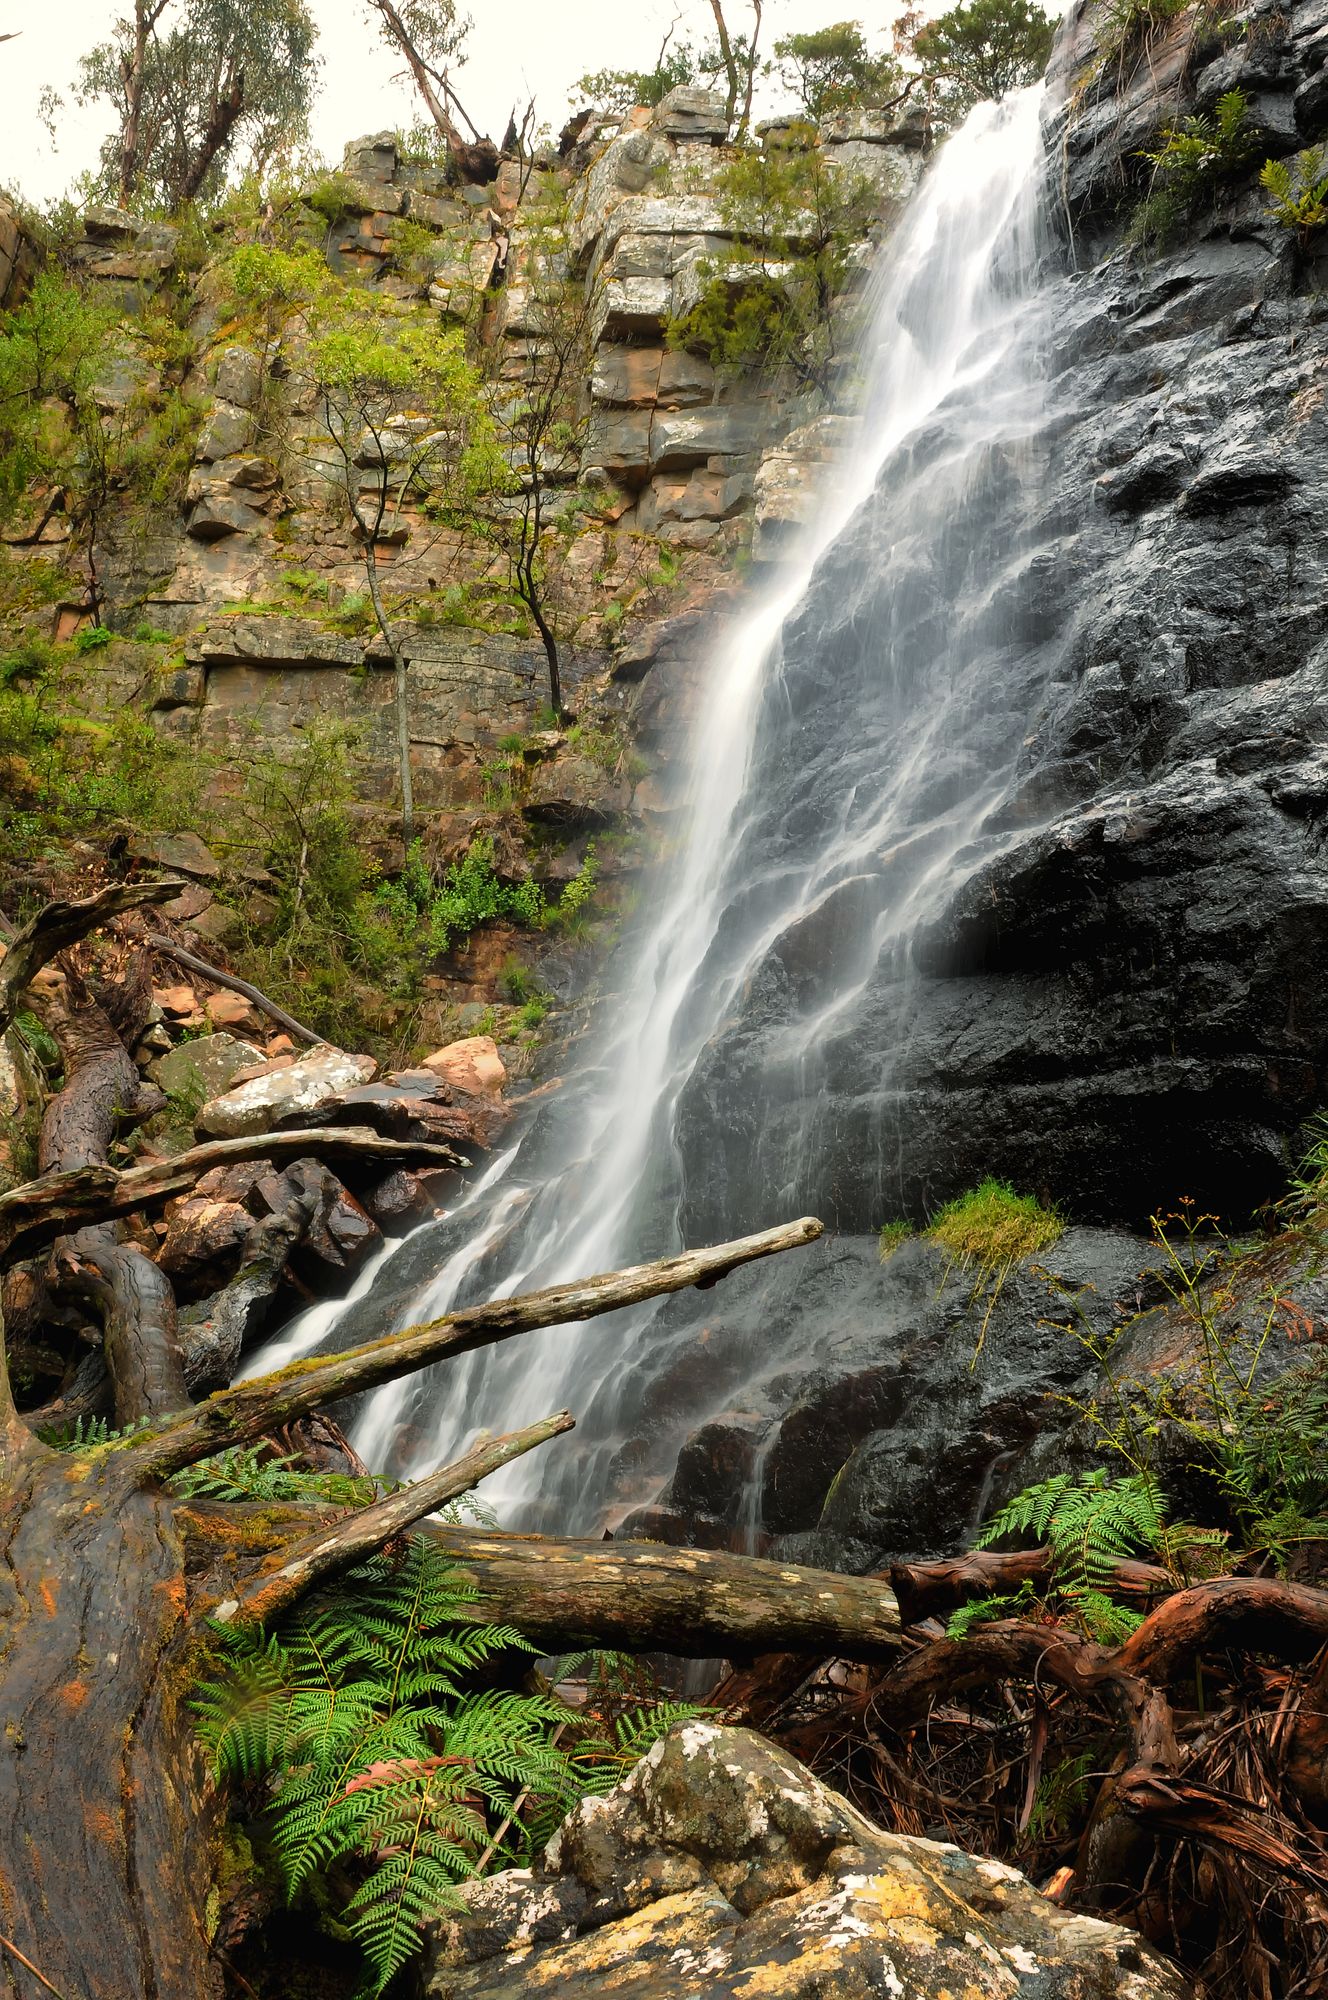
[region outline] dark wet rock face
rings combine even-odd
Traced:
[[[879,677],[905,657],[919,684],[904,691],[946,735],[882,848],[865,845],[854,873],[774,942],[683,1099],[688,1231],[757,1226],[777,1187],[847,1231],[927,1208],[991,1170],[1054,1196],[1081,1218],[1138,1224],[1182,1192],[1236,1216],[1282,1188],[1300,1124],[1325,1099],[1328,763],[1328,310],[1253,191],[1230,219],[1153,264],[1116,257],[1052,285],[1037,327],[1043,405],[1023,446],[994,448],[938,552],[911,549],[891,508],[902,468],[887,465],[878,495],[827,558],[785,640],[780,693],[798,723],[770,758],[770,822],[758,831],[769,870],[827,826],[855,786],[892,783],[892,699]],[[1009,778],[909,937],[883,949],[849,1005],[829,1010],[901,877],[911,892],[910,852],[1004,766]],[[825,1009],[828,1020],[780,1099],[780,1051]],[[965,592],[977,599],[963,622],[948,607]]]
[[[693,1721],[673,1729],[614,1792],[578,1805],[532,1870],[508,1870],[463,1890],[464,1909],[431,1944],[422,1981],[427,2000],[499,2000],[499,1996],[557,1993],[571,2000],[610,1992],[642,2000],[765,1995],[771,2000],[892,2000],[1001,1999],[1017,1991],[1044,2000],[1183,2000],[1190,1988],[1176,1971],[1122,1928],[1060,1911],[1013,1869],[936,1842],[883,1832],[790,1756],[752,1732]]]
[[[758,1552],[856,1570],[947,1552],[970,1538],[987,1505],[1043,1433],[1066,1425],[1062,1396],[1087,1394],[1095,1374],[1068,1326],[1072,1320],[1102,1340],[1135,1314],[1145,1302],[1147,1246],[1123,1232],[1071,1229],[1035,1265],[1013,1271],[995,1297],[924,1239],[909,1240],[883,1265],[874,1239],[837,1238],[777,1267],[725,1280],[721,1319],[698,1341],[694,1310],[682,1300],[654,1326],[659,1368],[641,1388],[640,1431],[648,1447],[654,1425],[683,1416],[678,1385],[695,1378],[694,1395],[710,1394],[727,1378],[741,1387],[741,1400],[694,1429],[659,1500],[629,1515],[620,1532]],[[619,1486],[629,1490],[639,1438],[614,1467]],[[661,1390],[673,1383],[672,1409]]]

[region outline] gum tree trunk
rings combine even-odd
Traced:
[[[0,1508],[3,1560],[0,1564],[0,1709],[0,1894],[4,1933],[65,2000],[214,2000],[222,1985],[205,1936],[213,1810],[183,1704],[189,1647],[182,1547],[166,1496],[118,1477],[115,1467],[34,1446],[23,1453]],[[43,1989],[7,1949],[0,1953],[0,1994],[30,2000]]]

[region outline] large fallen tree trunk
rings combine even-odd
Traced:
[[[211,1508],[211,1516],[237,1515],[236,1532],[218,1537],[220,1576],[205,1605],[189,1607],[182,1530],[191,1510],[161,1485],[161,1475],[313,1410],[348,1388],[393,1379],[452,1352],[696,1284],[709,1285],[740,1264],[815,1239],[820,1225],[806,1221],[737,1242],[452,1315],[448,1319],[343,1355],[300,1363],[155,1422],[141,1440],[58,1454],[40,1443],[17,1415],[0,1365],[0,1711],[19,1722],[0,1733],[0,1872],[4,1936],[65,2000],[219,2000],[222,1979],[209,1947],[214,1860],[212,1806],[190,1730],[187,1702],[207,1607],[215,1608],[229,1567],[236,1601],[245,1586],[241,1560],[267,1580],[282,1576],[271,1601],[285,1603],[345,1555],[347,1536],[328,1544],[291,1510]],[[424,1503],[408,1489],[371,1523],[371,1538],[386,1540]],[[0,1994],[30,2000],[40,1988],[16,1958],[0,1951]]]
[[[901,1639],[899,1612],[892,1588],[880,1581],[724,1553],[641,1543],[528,1537],[447,1526],[430,1528],[430,1536],[463,1564],[485,1617],[518,1625],[529,1637],[554,1651],[601,1647],[640,1651],[659,1650],[700,1658],[752,1653],[779,1647],[788,1652],[869,1661],[897,1658]]]

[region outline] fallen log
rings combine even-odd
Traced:
[[[21,995],[39,970],[59,953],[90,934],[112,916],[147,905],[164,903],[179,895],[185,884],[174,880],[129,884],[114,884],[87,897],[69,901],[52,901],[11,937],[0,965],[0,1033],[11,1024]]]
[[[1014,1551],[972,1550],[950,1558],[892,1565],[887,1574],[899,1600],[904,1624],[915,1625],[930,1617],[941,1617],[972,1599],[1016,1592],[1026,1581],[1040,1586],[1050,1580],[1053,1568],[1051,1553],[1046,1547]],[[1173,1577],[1162,1566],[1124,1559],[1113,1565],[1110,1593],[1132,1602],[1144,1601],[1175,1589]]]
[[[459,1562],[480,1595],[477,1610],[487,1619],[512,1623],[540,1644],[558,1650],[605,1646],[635,1651],[663,1650],[690,1657],[745,1655],[773,1650],[867,1661],[895,1659],[902,1639],[897,1603],[888,1584],[875,1580],[707,1550],[672,1548],[664,1544],[539,1538],[449,1526],[428,1527],[425,1532]]]
[[[562,1411],[523,1430],[496,1438],[481,1436],[463,1458],[312,1535],[283,1552],[279,1567],[250,1581],[235,1597],[219,1602],[212,1615],[219,1624],[253,1625],[267,1622],[316,1585],[354,1565],[450,1501],[473,1489],[480,1481],[527,1452],[575,1426],[570,1412]]]
[[[309,1411],[421,1369],[430,1363],[547,1326],[568,1325],[691,1286],[707,1290],[740,1265],[814,1242],[824,1231],[816,1218],[807,1218],[741,1239],[531,1293],[468,1307],[342,1353],[299,1361],[271,1374],[243,1381],[151,1429],[141,1442],[124,1448],[123,1461],[136,1475],[165,1477],[225,1447],[252,1441]]]
[[[119,1169],[94,1162],[65,1172],[52,1172],[0,1195],[0,1257],[30,1254],[33,1247],[79,1226],[93,1216],[109,1220],[149,1209],[189,1190],[202,1175],[216,1167],[262,1159],[276,1162],[308,1157],[394,1162],[409,1160],[441,1167],[465,1167],[470,1162],[447,1145],[385,1138],[366,1127],[348,1126],[289,1130],[206,1141],[175,1156],[138,1167]]]
[[[250,982],[216,967],[162,934],[149,934],[147,941],[150,950],[169,957],[185,968],[228,990],[236,992],[295,1036],[311,1045],[326,1046],[326,1039],[302,1024]]]

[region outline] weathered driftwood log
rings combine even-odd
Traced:
[[[84,938],[113,916],[148,905],[165,903],[179,894],[185,884],[175,880],[128,884],[115,884],[83,899],[50,902],[29,922],[11,936],[0,968],[0,1033],[11,1024],[22,994],[39,970],[62,951]]]
[[[299,1039],[311,1045],[324,1046],[325,1039],[301,1023],[255,986],[234,974],[221,970],[164,935],[153,933],[146,941],[153,951],[169,957],[184,968],[204,977],[210,982],[239,994]]]
[[[605,1645],[626,1650],[664,1650],[695,1658],[766,1651],[778,1645],[785,1651],[869,1661],[897,1658],[901,1634],[895,1593],[881,1581],[705,1550],[672,1548],[663,1544],[538,1538],[441,1525],[426,1532],[456,1558],[479,1593],[479,1609],[491,1620],[516,1623],[528,1636],[553,1650]]]
[[[344,1356],[298,1364],[157,1424],[143,1441],[62,1454],[47,1450],[18,1417],[0,1364],[0,1713],[22,1718],[22,1729],[0,1730],[0,1863],[6,1935],[66,2000],[117,2000],[148,1993],[156,2000],[220,2000],[221,1974],[208,1946],[212,1808],[186,1708],[201,1628],[188,1606],[181,1525],[190,1510],[163,1488],[158,1475],[264,1431],[345,1391],[409,1372],[444,1353],[716,1278],[744,1261],[814,1239],[820,1225],[806,1222],[735,1243],[452,1316],[450,1321]],[[263,1508],[233,1540],[280,1567],[311,1536],[310,1522],[288,1510]],[[30,2000],[7,1968],[0,1972],[0,1992]]]
[[[449,1146],[416,1141],[387,1139],[367,1127],[347,1126],[289,1130],[208,1141],[172,1157],[121,1170],[99,1163],[48,1174],[0,1195],[0,1256],[29,1256],[34,1248],[96,1216],[107,1219],[143,1212],[188,1191],[202,1175],[216,1167],[260,1159],[278,1162],[307,1157],[389,1162],[412,1161],[436,1167],[455,1167],[469,1164]]]
[[[709,1249],[692,1252],[528,1294],[463,1308],[436,1320],[338,1354],[296,1362],[275,1374],[239,1383],[145,1433],[143,1441],[125,1449],[141,1471],[165,1476],[226,1446],[250,1441],[312,1409],[374,1387],[437,1361],[544,1327],[571,1324],[688,1287],[708,1288],[740,1265],[813,1242],[823,1231],[814,1217],[801,1220]]]
[[[218,1603],[212,1616],[219,1622],[243,1625],[265,1624],[314,1586],[350,1567],[513,1460],[575,1426],[569,1411],[561,1411],[534,1425],[497,1438],[479,1437],[462,1459],[314,1533],[285,1552],[278,1568],[252,1579],[233,1597]]]

